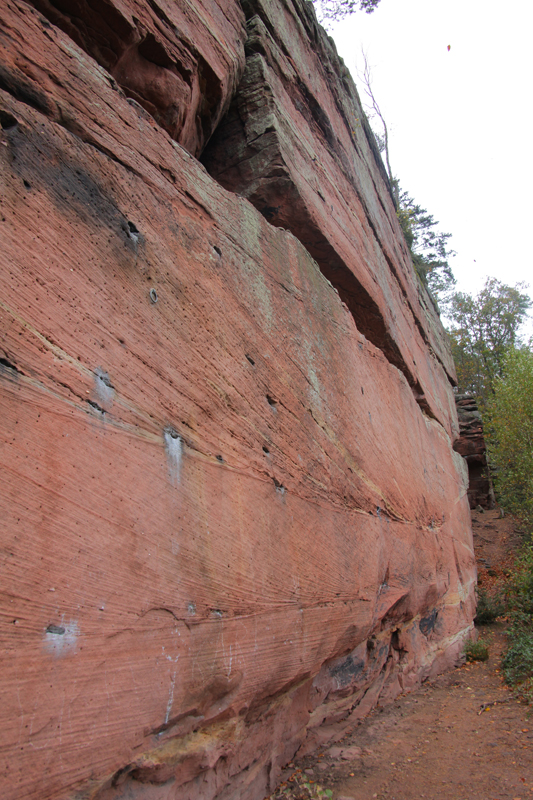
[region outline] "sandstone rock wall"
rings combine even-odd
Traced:
[[[471,628],[475,574],[463,459],[452,448],[457,422],[449,402],[451,365],[431,303],[417,285],[395,222],[388,188],[363,120],[352,145],[332,142],[320,181],[351,183],[339,166],[343,147],[353,161],[349,212],[331,202],[340,233],[335,236],[293,174],[286,178],[301,195],[302,226],[291,232],[214,179],[196,159],[225,103],[242,98],[248,75],[235,95],[245,38],[243,13],[237,3],[165,4],[164,45],[178,70],[170,29],[200,64],[199,52],[227,90],[217,106],[200,77],[197,108],[211,108],[206,129],[170,128],[142,94],[104,59],[86,30],[96,5],[46,4],[7,0],[1,9],[0,136],[1,201],[0,302],[1,569],[0,672],[4,691],[0,773],[5,800],[88,798],[260,799],[274,785],[283,763],[352,726],[370,708],[454,662]],[[299,31],[293,45],[311,65],[313,49],[333,73],[342,67],[327,39],[314,25],[304,4],[264,6]],[[138,31],[122,35],[133,60],[145,57],[153,11],[161,2],[113,5]],[[311,141],[312,130],[280,100],[274,73],[285,62],[269,62],[278,118],[302,127],[302,140]],[[339,252],[337,266],[350,291],[330,281],[321,252]],[[328,95],[319,95],[336,138],[339,134]],[[332,83],[342,102],[357,103],[356,94]],[[186,120],[191,95],[175,103]],[[321,238],[313,259],[307,231]],[[317,152],[326,157],[321,131],[315,131]]]
[[[466,395],[456,395],[456,403],[458,415],[460,434],[454,445],[454,449],[465,458],[468,469],[468,476],[469,480],[468,493],[469,504],[471,509],[479,507],[490,509],[494,508],[495,502],[494,491],[492,486],[487,458],[487,450],[484,435],[482,419],[474,397]]]
[[[182,0],[178,3],[165,0],[75,0],[33,0],[32,5],[50,22],[66,33],[71,40],[96,61],[123,90],[132,103],[138,103],[177,141],[195,156],[199,154],[224,114],[240,80],[244,66],[245,19],[239,3],[234,0]],[[20,74],[12,68],[5,74],[11,91],[24,91],[25,76],[38,85],[43,81],[40,59],[34,60],[29,53]],[[49,112],[56,106],[52,97],[41,100]],[[60,122],[69,129],[69,117],[64,117]],[[61,118],[61,104],[55,109]],[[34,88],[34,95],[40,95],[39,90]]]
[[[414,276],[411,260],[399,226],[388,181],[354,85],[332,42],[316,24],[312,4],[293,0],[247,0],[242,3],[247,15],[246,69],[227,117],[217,130],[202,158],[209,172],[227,188],[248,198],[272,224],[291,230],[306,247],[349,308],[360,331],[404,374],[421,406],[442,423],[453,438],[458,434],[455,407],[449,379],[456,377],[450,351],[434,307]]]

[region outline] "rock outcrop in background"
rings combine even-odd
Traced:
[[[456,402],[460,434],[454,445],[454,449],[465,459],[468,469],[469,480],[468,491],[469,504],[471,509],[481,506],[482,508],[491,509],[495,507],[495,498],[490,476],[490,470],[487,459],[487,450],[484,437],[483,422],[475,398],[468,395],[456,395]]]
[[[259,800],[274,786],[283,764],[350,728],[371,708],[455,662],[472,627],[475,575],[464,461],[452,448],[458,429],[451,384],[454,370],[440,322],[415,276],[398,224],[387,180],[351,79],[307,4],[298,0],[205,0],[201,2],[6,0],[1,9],[0,122],[1,207],[0,312],[1,559],[2,795],[5,800],[158,798]]]

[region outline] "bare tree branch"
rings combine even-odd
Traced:
[[[372,77],[371,70],[366,53],[362,49],[362,55],[364,63],[364,68],[362,72],[358,71],[358,77],[364,88],[365,93],[368,99],[368,105],[365,110],[370,119],[377,117],[379,119],[383,132],[382,134],[375,134],[381,151],[384,153],[387,171],[393,194],[394,199],[397,207],[399,204],[399,191],[398,182],[393,175],[390,163],[389,142],[389,133],[387,124],[383,114],[372,90]]]

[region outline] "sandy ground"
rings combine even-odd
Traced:
[[[480,636],[489,642],[490,659],[484,663],[467,664],[424,685],[418,691],[400,697],[386,708],[374,710],[349,736],[323,752],[296,762],[283,774],[283,783],[271,797],[296,799],[320,796],[320,790],[331,789],[333,800],[370,800],[384,798],[391,800],[413,800],[418,797],[433,800],[494,800],[533,798],[533,717],[528,717],[529,708],[518,702],[503,682],[500,671],[500,657],[505,645],[505,621],[479,628]],[[499,580],[502,572],[511,564],[520,539],[510,518],[500,519],[498,510],[483,513],[473,512],[474,539],[481,580],[487,585]]]

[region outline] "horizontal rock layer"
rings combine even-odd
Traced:
[[[389,184],[355,87],[331,40],[317,26],[311,4],[288,0],[273,3],[262,0],[244,0],[248,30],[246,70],[230,110],[201,158],[207,168],[226,188],[248,198],[272,224],[291,230],[308,249],[350,310],[358,328],[404,373],[420,406],[444,425],[453,439],[458,433],[451,383],[456,378],[447,339],[433,304],[417,279],[398,222]]]
[[[111,75],[59,28],[20,0],[9,0],[2,9],[2,81],[0,91],[1,246],[0,355],[1,518],[0,667],[5,692],[0,771],[5,800],[156,798],[262,798],[296,750],[306,752],[357,720],[365,711],[453,662],[472,626],[474,566],[463,460],[453,450],[446,424],[423,411],[406,376],[358,329],[354,317],[303,245],[288,231],[274,227],[246,200],[228,192],[140,106],[130,102]]]
[[[199,154],[228,107],[244,68],[244,15],[236,0],[181,0],[175,3],[164,0],[107,0],[103,3],[98,0],[32,0],[32,4],[50,21],[67,33],[81,48],[107,70],[133,102],[138,102],[175,139],[195,155]],[[39,54],[35,52],[37,62],[25,70],[27,77],[39,80],[40,65]],[[32,61],[31,57],[26,60],[26,68]]]
[[[468,494],[470,508],[475,508],[479,506],[490,509],[494,507],[495,503],[494,491],[492,486],[487,458],[487,450],[484,437],[483,422],[474,397],[466,395],[456,395],[456,402],[460,434],[454,443],[454,450],[464,457],[467,464],[469,477]]]

